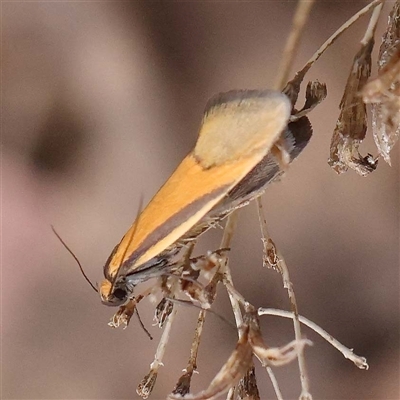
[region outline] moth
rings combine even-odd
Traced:
[[[195,146],[139,215],[109,257],[104,267],[104,279],[100,285],[99,292],[103,303],[110,306],[120,306],[133,297],[133,289],[137,284],[166,273],[172,264],[171,260],[189,241],[203,233],[214,223],[224,218],[237,208],[250,201],[264,190],[266,185],[284,172],[284,167],[302,151],[311,137],[312,129],[308,118],[304,116],[291,122],[292,103],[284,93],[270,90],[235,90],[216,95],[207,103]]]

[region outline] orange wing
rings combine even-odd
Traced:
[[[245,177],[248,173],[269,151],[286,125],[290,114],[291,107],[288,98],[281,93],[270,91],[234,91],[217,96],[209,102],[195,149],[183,161],[142,212],[121,241],[106,268],[109,275],[115,277],[122,265],[131,271],[136,269],[159,254],[183,235],[192,227],[235,186]]]

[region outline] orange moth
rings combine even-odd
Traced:
[[[271,159],[271,150],[278,140],[287,147],[291,160],[296,156],[290,152],[301,151],[295,145],[288,129],[288,124],[292,106],[287,96],[280,92],[268,90],[237,90],[217,95],[208,102],[200,128],[198,138],[194,148],[184,159],[166,182],[139,215],[121,241],[114,249],[104,267],[104,279],[99,288],[101,299],[104,304],[115,306],[121,305],[132,297],[133,289],[136,285],[150,278],[163,275],[168,267],[171,257],[176,254],[183,245],[185,236],[196,236],[206,230],[200,227],[196,233],[196,228],[207,215],[226,216],[235,205],[248,200],[273,176],[264,178],[267,173],[261,167]],[[305,132],[307,137],[302,141],[304,147],[311,135],[311,127],[306,116],[296,122],[305,125],[301,130]],[[274,165],[279,171],[277,160]],[[241,186],[241,182],[247,183]]]

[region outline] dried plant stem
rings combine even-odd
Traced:
[[[197,358],[201,335],[202,333],[205,321],[206,310],[201,310],[199,313],[197,324],[195,332],[195,336],[193,341],[189,359],[188,366],[186,369],[187,374],[188,373],[192,373],[197,370]]]
[[[144,377],[137,387],[136,391],[141,398],[147,399],[151,393],[155,385],[157,379],[159,367],[163,366],[163,362],[162,362],[168,342],[169,341],[171,328],[175,318],[177,311],[175,307],[167,318],[164,330],[157,348],[155,356],[153,361],[150,365],[150,370],[148,374]]]
[[[227,219],[227,221],[224,229],[223,238],[222,238],[220,247],[223,248],[229,248],[234,234],[235,229],[237,224],[238,214],[237,210],[231,213]]]
[[[229,248],[236,227],[238,216],[238,212],[234,211],[228,218],[225,227],[223,237],[221,241],[221,248]],[[231,293],[228,289],[228,293],[237,326],[238,328],[242,325],[243,321],[242,314],[240,309],[240,305],[237,297]],[[223,260],[223,264],[221,267],[221,273],[223,273],[225,277],[225,281],[233,286],[232,277],[229,265],[229,259],[227,254]],[[240,333],[240,329],[238,332]]]
[[[281,272],[284,286],[287,289],[293,315],[293,320],[295,336],[296,341],[300,342],[302,338],[296,299],[292,284],[290,278],[289,271],[280,251],[278,249],[274,248],[277,258],[280,271]],[[301,399],[311,399],[312,397],[309,391],[309,382],[306,369],[306,366],[303,348],[300,348],[298,354],[298,360],[301,384],[302,388]],[[269,238],[270,238],[267,227],[267,223],[264,215],[262,203],[260,197],[257,200],[259,220],[264,244],[269,243]]]
[[[380,3],[374,10],[372,14],[366,31],[362,40],[361,39],[361,44],[365,46],[374,36],[377,24],[379,20],[380,14],[382,10],[383,6],[383,3]]]
[[[174,308],[168,318],[165,324],[165,326],[156,351],[154,361],[151,363],[150,368],[155,370],[159,368],[159,366],[163,365],[162,361],[165,353],[165,350],[169,340],[170,334],[171,329],[177,313],[177,310],[178,309]]]
[[[283,398],[278,382],[274,373],[271,367],[267,366],[265,366],[265,368],[267,372],[273,386],[277,399],[278,400],[283,400]]]
[[[352,349],[350,349],[345,346],[338,341],[331,335],[312,321],[304,317],[299,315],[298,317],[299,321],[313,330],[321,336],[326,340],[334,347],[343,354],[344,357],[352,361],[358,368],[363,369],[368,369],[369,367],[367,363],[365,358],[357,355],[353,353]],[[293,313],[287,311],[270,308],[258,308],[258,316],[266,315],[279,316],[281,317],[293,319],[294,317]]]
[[[238,329],[239,339],[242,333],[240,328],[243,323],[243,318],[240,307],[240,303],[244,304],[245,300],[234,288],[230,269],[228,256],[226,256],[222,267],[222,271],[224,275],[224,283],[228,293],[235,319],[236,325]],[[238,211],[231,214],[228,218],[221,243],[221,248],[225,248],[229,247],[236,227],[238,216]],[[234,398],[235,391],[235,387],[233,387],[228,391],[227,400]],[[274,381],[277,385],[277,381],[270,367],[266,367],[269,369],[272,376],[273,387],[275,388]],[[280,393],[278,386],[277,398],[280,400],[278,393]]]
[[[320,57],[325,51],[329,47],[335,42],[338,37],[360,18],[369,12],[373,8],[384,3],[384,0],[374,0],[362,9],[355,14],[349,19],[337,30],[328,38],[314,54],[307,62],[304,66],[297,74],[304,76],[311,67]]]
[[[197,371],[197,359],[201,338],[202,333],[205,321],[206,310],[201,310],[198,318],[194,336],[190,353],[190,355],[187,367],[183,371],[183,375],[179,379],[172,393],[173,395],[177,395],[184,396],[190,392],[191,380],[194,372]]]
[[[282,58],[281,65],[279,69],[280,73],[276,80],[275,88],[278,90],[282,89],[288,78],[293,62],[295,54],[295,50],[297,47],[311,8],[315,0],[299,0],[298,4],[292,24],[291,32],[287,40]],[[221,248],[225,248],[229,247],[236,226],[237,218],[237,211],[234,211],[228,218],[225,226],[224,233],[221,243]],[[228,291],[237,326],[239,327],[242,323],[242,315],[240,309],[239,303],[235,297]],[[232,283],[232,279],[227,256],[223,268],[227,282]]]
[[[227,395],[226,400],[234,400],[235,398],[235,386],[233,387],[229,390]]]
[[[308,19],[311,8],[314,4],[314,0],[299,0],[294,17],[292,21],[292,28],[288,38],[287,38],[284,50],[282,55],[278,74],[275,85],[275,89],[280,90],[283,88],[288,80],[291,67],[297,51],[299,42],[305,25]]]
[[[233,287],[232,283],[225,281],[224,282],[224,283],[227,289],[229,296],[230,296],[235,299],[235,300],[238,304],[242,304],[243,307],[246,308],[252,307],[237,290]],[[267,365],[264,365],[265,368],[269,376],[275,392],[277,399],[278,400],[283,400],[283,398],[278,382],[274,373],[271,367]],[[258,360],[263,364],[262,360]]]
[[[293,19],[291,32],[286,42],[285,48],[282,57],[278,76],[275,83],[275,89],[280,90],[282,89],[288,80],[290,72],[299,42],[305,25],[308,19],[309,14],[314,1],[299,0],[295,15]],[[301,349],[298,356],[299,362],[299,366],[301,376],[302,388],[302,395],[307,394],[308,398],[312,398],[308,391],[308,380],[305,373],[305,363],[302,349]],[[283,398],[278,382],[271,367],[265,366],[266,369],[272,384],[278,400],[282,400]],[[259,216],[263,214],[261,199],[259,196],[256,200],[259,212]],[[264,223],[261,224],[261,229],[267,231],[267,227],[265,218],[263,218]],[[301,334],[300,337],[296,336],[297,340],[301,339]],[[303,362],[299,361],[303,358]]]
[[[185,396],[190,391],[191,379],[193,374],[197,369],[197,357],[206,316],[206,310],[202,309],[199,314],[190,353],[188,364],[174,389],[172,393],[175,395]],[[220,266],[209,281],[209,285],[206,286],[212,288],[213,294],[210,300],[210,305],[214,302],[216,294],[215,290],[215,286],[221,279],[221,274],[225,273],[228,269],[228,275],[231,279],[230,271],[228,265],[228,254],[226,254],[221,261]],[[234,232],[237,220],[237,215],[234,211],[228,218],[225,228],[220,248],[229,248]],[[242,321],[242,317],[238,300],[230,295],[232,307],[237,321]],[[241,326],[241,322],[237,326],[240,333],[239,327]],[[189,254],[191,254],[192,247]]]

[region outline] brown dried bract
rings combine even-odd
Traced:
[[[282,92],[288,96],[291,102],[292,106],[293,107],[294,107],[297,101],[301,86],[302,81],[303,82],[304,78],[310,67],[308,66],[297,72],[293,79],[288,82],[282,91]]]
[[[221,278],[217,272],[229,249],[220,249],[205,255],[194,258],[191,258],[185,267],[180,277],[179,283],[179,287],[177,287],[177,293],[183,293],[188,296],[191,300],[199,303],[203,309],[209,309],[215,297],[216,284],[217,285]],[[207,279],[206,287],[197,280],[201,276]],[[214,279],[209,280],[210,277],[209,273],[213,273]]]
[[[365,103],[381,103],[387,101],[388,98],[394,97],[398,98],[400,94],[399,82],[400,78],[400,42],[399,40],[394,48],[395,52],[393,52],[389,62],[381,69],[379,71],[378,77],[368,82],[364,87],[361,92]]]
[[[383,36],[382,41],[379,52],[378,68],[381,69],[387,64],[392,57],[395,50],[396,45],[400,38],[400,1],[398,0],[394,4],[393,8],[390,13],[388,20],[388,25],[386,31]]]
[[[271,238],[267,238],[269,239],[263,239],[263,266],[274,269],[275,270],[280,272],[282,271],[279,271],[279,257],[277,253],[275,244]]]
[[[246,373],[252,361],[252,350],[248,340],[249,326],[244,326],[241,330],[241,334],[234,351],[212,381],[207,389],[194,395],[188,394],[182,397],[182,396],[176,394],[172,394],[167,398],[174,399],[207,400],[211,400],[216,398],[227,391],[238,382],[241,377]]]
[[[257,357],[264,366],[268,365],[273,366],[281,366],[289,363],[295,359],[300,351],[306,344],[311,345],[311,342],[307,340],[293,341],[282,347],[278,348],[269,348],[264,342],[259,324],[259,319],[256,310],[252,310],[244,316],[250,328],[249,331],[248,339],[254,355]]]
[[[295,76],[285,87],[282,91],[284,93],[289,97],[293,108],[291,113],[290,122],[293,123],[304,117],[326,98],[327,92],[327,88],[325,84],[318,81],[312,81],[308,82],[306,90],[306,98],[304,106],[299,111],[295,109],[295,104],[297,101],[302,81],[303,82],[305,71],[309,69],[304,69],[298,72]],[[287,140],[283,135],[281,138],[277,140],[271,150],[271,154],[273,155],[279,166],[280,171],[285,172],[292,160],[288,146]]]
[[[340,113],[331,141],[329,165],[339,174],[346,172],[349,167],[361,175],[364,176],[376,169],[376,162],[368,157],[362,157],[359,153],[358,148],[360,144],[365,137],[367,126],[367,120],[366,107],[359,94],[360,90],[365,84],[371,73],[371,54],[375,40],[371,38],[361,48],[354,58],[353,64],[340,105]]]
[[[145,292],[130,300],[124,305],[120,306],[118,310],[111,319],[108,325],[113,328],[117,328],[124,325],[124,329],[127,327],[136,309],[137,304],[145,298],[151,293],[151,288],[145,291]]]
[[[374,140],[379,152],[388,164],[390,164],[390,153],[398,139],[400,132],[400,2],[397,0],[389,16],[387,29],[384,35],[379,54],[378,65],[378,77],[366,84],[362,91],[363,99],[365,103],[372,103],[371,111],[372,113],[372,128]]]
[[[237,399],[244,400],[260,400],[259,390],[258,390],[256,378],[254,365],[252,365],[245,374],[243,378],[241,378],[237,386]]]
[[[327,87],[325,83],[321,83],[317,80],[308,82],[306,89],[306,98],[305,103],[301,110],[295,112],[290,118],[291,121],[295,121],[305,116],[309,113],[326,98],[327,94]]]
[[[149,373],[143,379],[138,386],[136,390],[137,394],[143,399],[147,399],[150,395],[152,391],[154,388],[157,378],[158,372],[152,369],[151,369]]]
[[[201,310],[198,318],[196,327],[189,358],[187,367],[183,371],[183,375],[179,379],[172,393],[176,395],[184,396],[190,392],[191,380],[194,372],[197,371],[197,360],[201,337],[204,326],[205,320],[205,310]]]
[[[212,271],[219,267],[221,262],[226,255],[230,248],[220,249],[209,253],[208,254],[193,258],[190,259],[190,267],[195,271]]]
[[[186,396],[189,392],[190,390],[191,380],[193,375],[193,371],[184,371],[184,373],[179,379],[173,391],[172,390],[172,394],[177,396],[178,397],[182,397]]]
[[[169,315],[172,313],[173,309],[173,303],[169,300],[167,298],[163,298],[159,303],[156,308],[155,310],[154,319],[155,323],[157,324],[159,328],[163,328],[166,321]]]
[[[202,400],[212,400],[225,393],[231,388],[238,383],[240,379],[244,377],[253,366],[252,357],[253,354],[260,360],[263,365],[280,366],[288,363],[297,357],[299,350],[303,348],[305,344],[311,344],[308,340],[294,341],[280,348],[268,348],[263,340],[259,324],[257,312],[252,306],[248,305],[243,321],[243,325],[240,329],[240,336],[235,349],[224,365],[212,381],[207,389],[194,395],[188,394],[183,396],[177,391],[169,396],[169,399]]]
[[[192,281],[187,279],[181,279],[180,284],[180,291],[189,297],[191,301],[199,303],[202,308],[207,309],[211,308],[210,298],[205,287],[200,283],[196,281]]]

